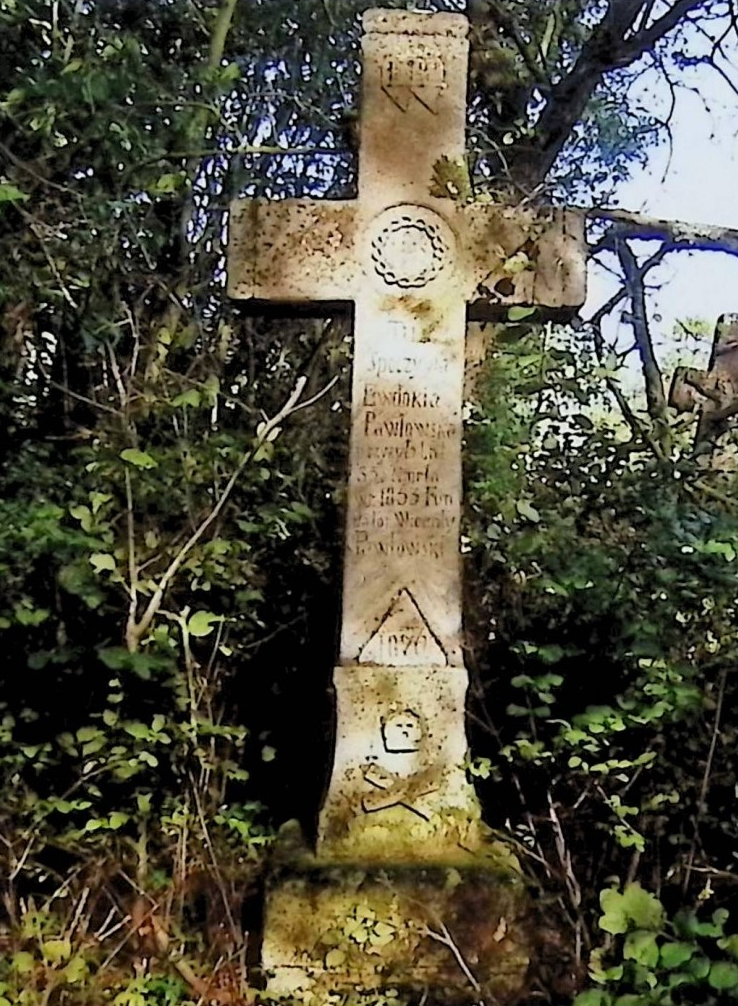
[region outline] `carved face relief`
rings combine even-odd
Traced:
[[[404,710],[381,721],[382,737],[385,749],[389,753],[408,753],[417,752],[420,748],[423,735],[423,730],[419,716],[411,710]]]

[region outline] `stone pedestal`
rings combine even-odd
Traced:
[[[501,1005],[518,999],[528,966],[530,938],[526,892],[514,861],[508,857],[504,846],[492,845],[476,863],[439,866],[326,865],[305,860],[273,873],[268,893],[263,965],[269,972],[269,993],[296,997],[309,1002],[324,1002],[328,992],[393,990],[431,994],[443,1003],[487,1002]]]

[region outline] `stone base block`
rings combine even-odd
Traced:
[[[496,866],[362,867],[358,865],[316,863],[283,869],[273,876],[267,895],[263,964],[268,993],[278,996],[297,996],[308,1002],[334,992],[371,992],[392,989],[425,993],[443,1002],[457,1003],[486,1001],[501,1004],[516,1001],[522,990],[530,958],[529,907],[525,886],[506,847],[500,845]]]

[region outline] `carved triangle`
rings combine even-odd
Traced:
[[[374,664],[382,666],[446,666],[448,662],[447,656],[408,588],[401,588],[393,598],[379,625],[358,654],[359,664]]]

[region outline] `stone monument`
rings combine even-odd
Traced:
[[[679,411],[700,411],[694,443],[699,462],[706,463],[714,470],[735,470],[738,466],[738,450],[734,438],[730,436],[731,421],[738,413],[738,315],[722,315],[717,322],[709,367],[705,370],[683,367],[676,368],[672,381],[669,399],[670,405]]]
[[[351,427],[341,642],[335,674],[336,740],[332,772],[320,819],[316,853],[275,871],[267,898],[263,960],[274,993],[399,986],[441,990],[449,998],[490,994],[500,1001],[520,987],[527,960],[522,884],[513,858],[500,843],[485,842],[477,799],[466,775],[465,697],[468,681],[463,659],[460,551],[462,401],[466,316],[499,318],[517,304],[570,310],[584,300],[583,220],[573,212],[464,201],[438,190],[438,165],[464,164],[468,21],[463,15],[371,10],[365,13],[358,199],[350,201],[240,200],[231,209],[228,279],[230,296],[260,302],[311,304],[354,301],[355,321]]]

